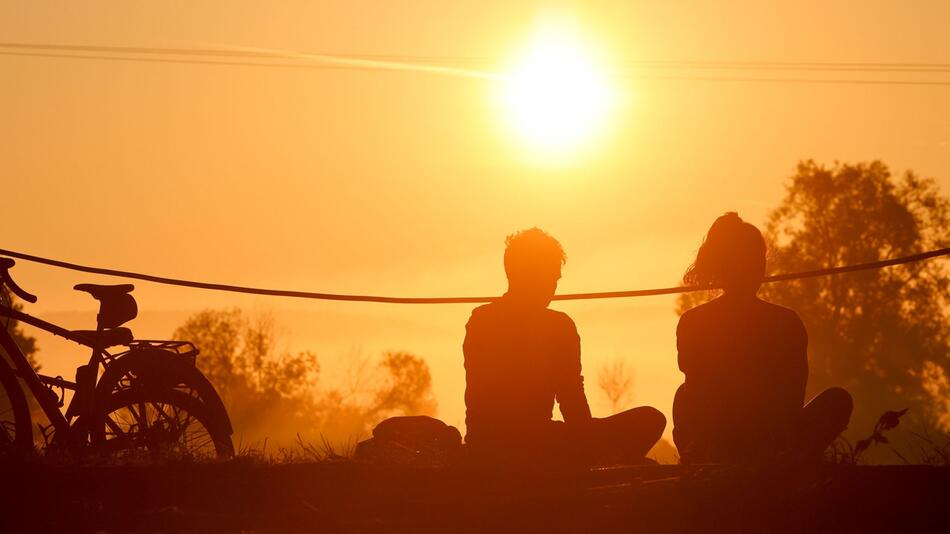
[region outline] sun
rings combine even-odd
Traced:
[[[603,127],[610,111],[616,101],[616,95],[602,69],[574,32],[558,26],[548,26],[540,29],[528,47],[517,59],[503,78],[501,98],[506,119],[521,140],[541,157],[552,157],[574,151],[588,144]]]

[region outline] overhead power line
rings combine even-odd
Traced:
[[[0,51],[0,55],[7,56],[42,57],[46,58],[79,59],[100,60],[126,62],[161,63],[231,66],[262,67],[323,70],[381,70],[376,67],[365,67],[324,64],[282,63],[242,61],[223,61],[177,58],[114,56],[86,54],[74,54],[27,52],[10,52]]]
[[[315,64],[236,61],[222,61],[176,58],[109,56],[104,55],[15,52],[0,51],[0,55],[13,56],[100,60],[127,62],[186,64],[229,66],[284,68],[310,70],[361,70],[368,71],[391,70],[416,71],[422,69],[411,66],[403,68],[383,68],[379,66],[366,65]],[[813,84],[833,84],[913,86],[950,86],[950,81],[907,80],[862,79],[792,78],[757,77],[694,76],[659,75],[633,75],[632,78],[649,80],[768,83]],[[459,71],[459,75],[481,78],[494,78],[499,76],[491,73],[467,70]],[[425,71],[437,73],[444,67],[428,66]],[[445,74],[454,74],[447,70]]]
[[[300,53],[280,51],[164,48],[134,47],[119,47],[0,43],[0,55],[51,58],[127,61],[256,67],[278,67],[289,68],[388,71],[406,71],[439,74],[462,77],[485,78],[497,78],[497,73],[444,64],[428,64],[416,61],[412,56],[378,56],[368,55]],[[276,63],[272,60],[293,60],[299,63]],[[5,47],[16,51],[3,51]],[[252,58],[258,61],[244,61]],[[197,57],[208,59],[193,59]]]
[[[769,83],[810,84],[825,84],[882,85],[905,86],[950,86],[950,81],[924,80],[903,80],[869,79],[791,78],[761,77],[739,77],[705,76],[647,75],[634,77],[638,79],[662,80],[704,81],[713,82],[736,82]]]
[[[299,59],[305,56],[330,56],[344,59],[449,64],[499,64],[498,60],[487,57],[467,56],[384,54],[358,54],[295,52],[260,49],[230,49],[106,46],[45,44],[0,42],[0,48],[28,50],[159,55],[209,56],[268,59]],[[702,68],[795,70],[857,70],[876,71],[894,69],[917,72],[950,72],[950,63],[896,62],[811,62],[763,61],[681,60],[622,60],[616,65],[664,68]]]
[[[228,49],[69,45],[7,42],[0,44],[0,55],[11,56],[155,63],[165,63],[328,70],[408,71],[492,79],[500,77],[499,73],[490,69],[498,66],[500,61],[488,57],[375,54],[308,53],[260,49]],[[909,78],[891,79],[796,77],[750,77],[728,74],[737,71],[788,73],[815,73],[830,72],[842,74],[887,73],[909,75],[926,74],[933,75],[950,74],[950,63],[927,62],[818,62],[675,60],[623,60],[610,65],[620,74],[638,79],[699,81],[714,82],[881,85],[910,86],[950,86],[950,80]],[[722,73],[698,75],[656,74],[656,71],[698,71]]]
[[[86,266],[27,254],[14,251],[0,249],[0,255],[51,266],[82,272],[140,280],[162,284],[228,292],[321,300],[408,304],[484,303],[493,301],[499,297],[396,297],[323,293],[294,290],[266,289],[217,283],[184,280],[106,268]],[[950,255],[949,247],[907,256],[879,261],[770,276],[765,278],[763,282],[768,283],[835,275],[912,263]],[[684,286],[652,289],[555,295],[552,300],[582,300],[652,296],[700,291],[712,289],[706,286]]]

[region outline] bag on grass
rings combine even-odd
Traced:
[[[454,462],[462,452],[461,435],[458,429],[432,417],[424,416],[400,416],[386,419],[373,428],[373,437],[357,444],[356,457],[363,460],[386,463],[410,465],[444,465]]]

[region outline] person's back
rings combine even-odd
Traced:
[[[775,442],[784,440],[787,429],[794,427],[798,411],[803,407],[808,370],[807,359],[807,334],[801,321],[794,311],[752,297],[725,295],[683,313],[677,329],[678,363],[685,377],[681,398],[715,399],[715,403],[704,403],[702,412],[678,411],[675,434],[682,442],[685,435],[694,435],[724,455],[745,456],[759,449],[779,446]]]
[[[556,399],[567,421],[590,419],[590,413],[584,393],[580,365],[579,339],[573,322],[566,314],[545,308],[523,305],[513,298],[505,297],[498,301],[475,309],[466,327],[467,333],[463,347],[466,373],[466,410],[467,443],[477,446],[511,446],[516,441],[533,438],[549,429]]]
[[[674,441],[684,462],[722,461],[739,462],[783,457],[816,458],[846,428],[852,408],[851,395],[839,388],[828,389],[803,406],[808,371],[807,358],[807,336],[803,323],[794,311],[758,299],[756,295],[764,278],[766,259],[765,241],[757,228],[743,221],[734,213],[727,213],[715,221],[700,248],[695,261],[684,276],[685,285],[723,289],[723,296],[684,312],[677,328],[678,363],[686,378],[673,400]]]

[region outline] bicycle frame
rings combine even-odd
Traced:
[[[30,392],[37,401],[59,435],[66,436],[70,429],[70,422],[61,410],[61,404],[56,395],[47,385],[78,392],[71,400],[66,413],[69,413],[80,394],[80,385],[61,378],[38,374],[21,351],[8,331],[3,329],[0,339],[0,345],[9,356],[13,364],[13,371],[20,378],[24,380]],[[0,317],[7,317],[33,326],[82,345],[87,346],[79,337],[69,330],[6,306],[0,305]],[[88,364],[95,367],[95,376],[98,375],[99,366],[109,353],[103,349],[92,348],[92,353]],[[81,392],[87,398],[92,398],[94,391]],[[91,384],[91,389],[95,389],[95,379]]]
[[[0,335],[0,348],[9,355],[10,363],[0,361],[1,386],[10,394],[15,435],[2,428],[4,441],[23,453],[32,446],[31,416],[24,397],[31,394],[52,425],[40,428],[45,443],[77,450],[101,446],[106,453],[129,449],[155,449],[170,446],[191,452],[211,448],[217,457],[231,457],[234,453],[231,422],[223,402],[214,387],[196,366],[197,348],[190,341],[135,339],[123,324],[137,315],[137,304],[129,293],[135,288],[130,284],[114,285],[78,284],[74,289],[86,291],[100,302],[96,331],[70,330],[20,311],[11,304],[0,303],[0,317],[21,322],[92,349],[88,364],[76,368],[76,382],[37,373],[17,344],[12,333],[5,327]],[[25,302],[36,302],[37,297],[20,288],[10,276],[9,270],[16,262],[0,256],[0,284]],[[76,392],[63,411],[66,388]],[[204,440],[192,444],[186,437],[196,432]],[[113,419],[112,413],[130,415],[133,420]],[[111,347],[122,347],[115,354],[107,351]]]

